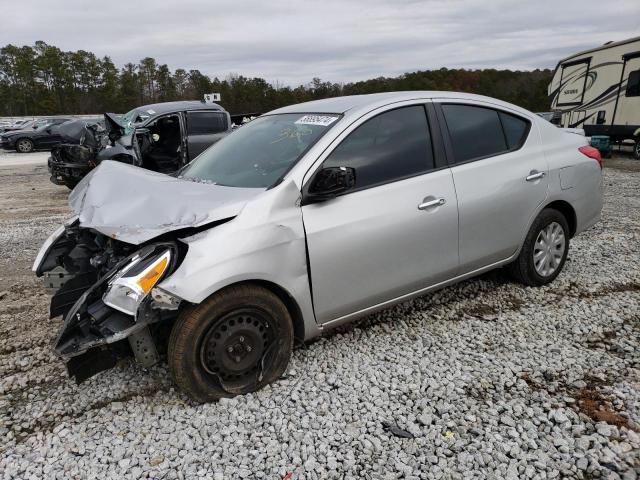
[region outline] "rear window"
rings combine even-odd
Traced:
[[[189,135],[197,135],[221,133],[227,130],[227,119],[225,114],[220,112],[195,111],[193,112],[187,112],[187,129]]]

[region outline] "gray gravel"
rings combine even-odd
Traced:
[[[127,362],[76,387],[48,347],[61,322],[47,319],[48,297],[27,270],[38,246],[66,213],[64,188],[49,185],[42,167],[25,166],[22,170],[0,169],[0,252],[0,366],[0,479],[71,478],[226,478],[280,478],[293,471],[292,479],[357,478],[530,479],[575,478],[636,479],[640,474],[640,171],[637,162],[620,159],[604,170],[607,188],[603,221],[573,241],[566,269],[551,286],[533,290],[512,283],[498,271],[381,312],[296,351],[285,378],[257,393],[208,405],[195,405],[172,387],[165,364],[147,371]]]

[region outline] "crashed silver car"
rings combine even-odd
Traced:
[[[54,292],[49,314],[65,318],[54,348],[78,382],[115,365],[118,358],[133,355],[143,366],[156,363],[165,350],[174,380],[191,398],[202,402],[252,391],[279,378],[285,370],[295,342],[302,342],[369,313],[498,267],[506,266],[517,280],[532,287],[549,283],[562,271],[571,238],[598,221],[602,205],[600,155],[582,136],[562,131],[529,111],[494,99],[468,94],[433,92],[400,92],[328,99],[283,108],[263,115],[209,148],[174,177],[107,160],[83,179],[69,197],[75,215],[45,242],[34,264],[34,270]]]

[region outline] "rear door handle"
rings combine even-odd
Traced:
[[[534,181],[538,179],[543,178],[546,174],[544,171],[540,172],[536,170],[532,170],[526,178],[526,181],[529,182]]]
[[[436,199],[425,201],[418,205],[418,209],[421,210],[425,210],[431,207],[441,206],[445,204],[446,202],[447,201],[443,198],[438,198],[440,199]]]

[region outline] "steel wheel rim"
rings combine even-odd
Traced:
[[[533,253],[533,260],[535,269],[538,274],[543,277],[548,277],[554,274],[562,261],[566,247],[566,240],[564,231],[561,225],[556,222],[551,222],[539,232],[534,244]]]
[[[30,144],[29,142],[25,140],[22,140],[18,142],[18,148],[21,152],[26,153],[28,153],[31,149]]]
[[[209,329],[200,344],[199,351],[200,363],[205,372],[228,386],[241,386],[250,381],[254,381],[259,377],[275,337],[274,327],[269,316],[260,310],[252,308],[247,308],[228,313],[215,322]]]

